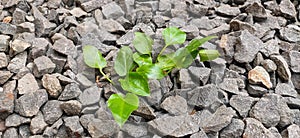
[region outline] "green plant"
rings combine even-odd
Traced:
[[[125,95],[119,93],[111,95],[108,100],[108,107],[111,111],[113,116],[117,123],[121,126],[125,123],[132,112],[138,108],[139,103],[139,99],[137,95],[142,96],[150,96],[150,91],[148,83],[148,79],[162,79],[174,68],[182,69],[180,68],[186,68],[191,65],[195,58],[199,55],[201,61],[213,60],[219,56],[218,50],[200,50],[199,47],[204,43],[215,37],[216,36],[210,36],[200,39],[194,39],[185,47],[180,48],[174,52],[163,55],[164,50],[170,45],[179,44],[183,44],[186,40],[186,33],[175,27],[170,27],[165,29],[164,29],[162,34],[165,41],[165,45],[158,55],[157,59],[153,60],[151,52],[152,52],[153,39],[141,32],[135,32],[135,38],[133,41],[133,45],[137,52],[133,53],[129,47],[123,46],[118,53],[114,65],[115,72],[122,78],[119,81],[123,90],[129,92]],[[89,67],[98,68],[100,72],[109,82],[114,83],[109,78],[102,70],[107,64],[98,49],[92,46],[83,46],[84,61]]]

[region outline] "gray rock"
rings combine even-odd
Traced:
[[[196,85],[193,81],[188,70],[189,69],[180,69],[179,74],[179,79],[180,85],[182,89],[192,88],[196,87]]]
[[[35,25],[33,23],[27,22],[23,22],[25,23],[18,24],[17,27],[17,31],[18,33],[23,32],[27,32],[34,33],[35,31]]]
[[[280,32],[280,37],[289,42],[299,42],[300,40],[300,36],[296,35],[299,33],[300,29],[300,27],[296,25],[289,25],[285,27],[284,27],[279,30]]]
[[[21,68],[22,70],[23,66],[24,68],[27,60],[27,52],[25,51],[17,55],[10,61],[8,66],[7,67],[8,70],[14,73],[18,73]]]
[[[112,1],[110,0],[92,0],[88,1],[84,1],[84,3],[81,3],[81,7],[87,12],[90,12],[91,11],[99,8]]]
[[[7,67],[8,63],[8,59],[5,53],[3,52],[1,52],[0,55],[0,68],[2,68]]]
[[[39,134],[43,132],[44,130],[48,125],[45,121],[42,112],[40,112],[34,117],[33,117],[30,123],[30,132],[33,134]]]
[[[277,128],[275,127],[271,127],[267,129],[274,135],[274,137],[278,138],[282,138],[282,137]]]
[[[57,98],[60,94],[62,90],[62,89],[61,85],[59,81],[56,77],[57,76],[46,74],[45,74],[42,79],[42,84],[43,86],[47,91],[50,97]]]
[[[238,46],[236,46],[234,57],[235,60],[241,63],[248,63],[252,61],[255,57],[255,56],[262,47],[263,43],[261,40],[250,33],[246,30],[243,30],[238,38]]]
[[[155,118],[156,118],[156,116],[154,112],[154,109],[150,106],[142,99],[140,99],[139,104],[139,106],[137,110],[133,111],[133,114],[136,115],[140,116],[146,119],[151,120]]]
[[[74,58],[78,57],[77,56],[77,51],[75,46],[73,42],[70,40],[66,38],[61,38],[57,40],[55,40],[55,41],[52,48],[56,51],[64,55],[71,56]],[[53,37],[52,38],[53,40]]]
[[[118,22],[112,19],[107,19],[109,20],[105,20],[101,22],[103,29],[107,30],[109,32],[125,32],[125,30],[123,26]]]
[[[53,124],[55,122],[62,116],[63,112],[60,107],[61,102],[56,100],[51,100],[47,102],[42,109],[42,110],[44,117],[46,123],[49,124]]]
[[[56,24],[49,22],[37,8],[33,5],[32,4],[31,8],[34,18],[34,22],[33,22],[35,25],[36,35],[40,37],[41,36],[45,36],[49,34],[51,30],[53,30],[56,26]]]
[[[204,131],[200,130],[200,131],[191,135],[190,138],[208,138],[208,137]]]
[[[208,118],[206,119],[204,124],[202,128],[205,132],[217,132],[229,125],[231,121],[233,116],[235,115],[235,111],[230,107],[226,107],[224,104],[223,106],[219,107],[214,114],[213,114]]]
[[[72,79],[63,75],[58,73],[51,74],[54,76],[60,81],[62,85],[67,85],[72,83],[76,83],[75,80]]]
[[[49,41],[45,40],[47,39],[41,38],[35,38],[32,43],[32,45],[29,55],[30,53],[30,57],[33,59],[37,59],[36,58],[46,54],[46,53],[48,49]]]
[[[299,125],[300,123],[300,110],[298,109],[293,109],[292,112],[293,110],[294,118],[294,122],[293,120],[294,124]]]
[[[285,59],[280,55],[271,55],[270,58],[274,61],[277,66],[277,72],[280,78],[284,81],[288,81],[291,77],[291,73],[289,69],[289,67]]]
[[[300,89],[300,74],[293,74],[291,78],[292,82],[296,89]]]
[[[56,66],[56,67],[53,72],[57,72],[58,73],[62,72],[63,69],[65,64],[66,64],[67,59],[66,58],[66,57],[56,52],[55,52],[51,49],[50,55],[48,55],[51,60]]]
[[[245,121],[245,125],[246,123],[245,129],[243,135],[243,137],[256,138],[260,137],[269,138],[274,138],[274,135],[270,132],[272,131],[270,131],[264,127],[262,123],[257,120],[253,118],[246,118]]]
[[[231,64],[229,67],[229,69],[237,72],[240,74],[244,74],[246,71],[247,70],[234,64]]]
[[[290,51],[289,55],[291,67],[290,67],[292,71],[296,73],[300,73],[300,64],[299,66],[300,60],[300,52],[292,50],[293,51]]]
[[[8,81],[13,75],[14,74],[9,71],[0,71],[0,85],[2,85]]]
[[[3,88],[0,87],[3,90],[0,90],[0,120],[3,119],[4,119],[10,114],[13,112],[15,104],[14,103],[16,98],[15,94],[16,95],[14,91],[15,91],[16,85],[16,81],[10,81],[5,84],[4,84]]]
[[[264,68],[264,70],[265,68],[267,72],[272,72],[276,71],[277,67],[275,63],[271,60],[269,59],[265,59],[267,60],[263,60],[261,63],[261,64]]]
[[[86,77],[86,76],[81,73],[78,73],[76,76],[75,80],[78,82],[80,87],[84,89],[90,87],[94,85],[95,84]]]
[[[24,95],[20,97],[16,100],[15,111],[21,115],[27,117],[31,117],[37,114],[41,106],[47,101],[48,101],[48,95],[46,91],[42,89],[34,92],[24,94]]]
[[[221,4],[220,6],[216,8],[216,12],[221,15],[224,16],[237,16],[240,12],[239,8],[237,7],[232,7],[229,5],[225,4]]]
[[[224,23],[219,26],[211,30],[200,30],[200,34],[205,35],[203,36],[215,35],[220,36],[222,35],[230,32],[230,25]]]
[[[292,113],[286,103],[280,95],[276,94],[266,94],[254,105],[250,112],[250,116],[255,118],[259,120],[261,122],[267,127],[275,126],[278,125],[282,127],[286,126],[292,123]]]
[[[298,94],[296,90],[288,84],[286,83],[278,83],[275,89],[275,93],[279,94],[283,96],[289,96],[294,97],[296,98]]]
[[[168,112],[172,115],[179,116],[177,115],[181,115],[187,113],[187,109],[188,107],[187,102],[183,97],[179,96],[175,95],[177,96],[171,96],[166,98],[161,104],[161,108],[162,108]]]
[[[27,74],[22,77],[22,78],[18,80],[18,87],[17,89],[19,94],[21,94],[32,93],[39,89],[38,83],[37,82],[35,78],[31,73],[27,73]]]
[[[287,138],[296,138],[300,136],[300,127],[298,125],[294,124],[291,125],[281,132],[282,137]]]
[[[83,114],[94,114],[99,108],[99,106],[97,105],[90,105],[90,106],[83,108],[81,112]]]
[[[13,21],[12,21],[14,25],[20,24],[25,22],[25,18],[27,13],[24,11],[18,8],[17,7],[13,13]]]
[[[249,84],[247,87],[248,93],[253,96],[261,96],[269,92],[268,91],[266,88],[260,86],[254,85]]]
[[[80,102],[81,102],[83,107],[95,104],[99,102],[100,101],[100,97],[102,89],[101,89],[96,86],[91,86],[93,87],[90,87],[84,90],[82,94],[80,94],[80,96],[78,98]]]
[[[85,115],[81,115],[80,120],[81,125],[86,129],[88,129],[88,125],[90,122],[91,121],[96,118],[95,117],[93,114],[83,114]]]
[[[9,46],[10,37],[7,35],[2,35],[1,33],[0,38],[0,52],[2,52],[7,51],[7,50]]]
[[[212,84],[207,84],[207,85],[199,87],[197,87],[191,91],[188,92],[188,99],[187,101],[189,105],[193,105],[201,107],[208,107],[214,103],[216,102],[220,102],[220,100],[218,98],[218,90],[216,86]]]
[[[116,133],[119,131],[119,127],[114,120],[104,120],[96,119],[92,119],[88,125],[88,130],[89,134],[93,137],[111,137]],[[103,124],[101,125],[98,124]]]
[[[51,59],[46,56],[41,56],[37,58],[35,58],[33,64],[34,62],[34,67],[33,72],[36,77],[40,77],[46,74],[49,74],[53,72],[56,66],[51,60]]]
[[[12,42],[10,46],[13,51],[14,56],[15,55],[20,53],[24,51],[28,48],[31,47],[31,44],[23,40],[17,39],[16,39],[13,41]]]
[[[122,128],[123,131],[125,132],[129,135],[136,138],[140,137],[147,136],[148,133],[146,125],[141,124],[139,125],[134,124],[130,123],[125,123],[123,127]]]
[[[79,115],[81,111],[82,107],[81,103],[79,101],[75,100],[71,100],[66,102],[65,102],[60,105],[60,108],[68,115]]]
[[[235,95],[231,97],[230,102],[229,102],[232,107],[238,112],[240,116],[244,118],[247,117],[249,112],[251,108],[257,100],[249,96],[239,95]]]
[[[192,80],[196,82],[198,84],[202,85],[206,85],[207,81],[208,82],[211,71],[211,69],[210,68],[200,67],[191,66],[188,68],[191,78],[192,76]]]
[[[23,125],[21,126],[20,126],[18,131],[19,135],[19,137],[24,138],[29,137],[31,135],[29,125]]]
[[[30,122],[30,118],[23,117],[17,114],[12,114],[8,116],[5,120],[5,126],[8,127],[16,127],[21,125],[22,124],[28,123]]]
[[[134,40],[134,36],[135,36],[133,31],[131,30],[129,30],[126,34],[120,37],[116,42],[118,45],[128,45]]]
[[[194,122],[193,121],[191,116],[189,115],[182,115],[178,116],[168,116],[155,119],[149,122],[148,121],[149,128],[148,130],[153,133],[157,134],[161,136],[166,136],[181,137],[186,135],[195,133],[195,132],[199,131],[199,129],[198,125]]]
[[[48,1],[47,4],[48,8],[55,8],[55,9],[59,7],[62,2],[62,0],[50,0],[52,1]]]
[[[17,27],[14,25],[13,25],[6,23],[0,22],[0,33],[2,34],[11,35],[15,35],[17,30]]]
[[[76,17],[79,18],[83,16],[86,16],[88,14],[80,8],[78,7],[76,7],[71,10],[70,11],[71,14]]]
[[[256,67],[248,72],[248,78],[250,83],[253,84],[259,84],[261,83],[269,89],[272,88],[272,84],[270,80],[270,77],[268,73],[264,68],[260,66],[256,66]]]
[[[43,134],[45,137],[49,137],[53,136],[57,134],[60,127],[62,126],[63,122],[61,118],[58,120],[49,127],[46,127],[46,128],[43,133]]]
[[[211,83],[216,84],[218,84],[222,82],[222,78],[223,78],[226,67],[226,61],[222,58],[218,58],[209,62],[210,63],[211,71],[210,79]]]
[[[102,6],[102,12],[106,19],[110,19],[111,18],[116,19],[124,15],[125,14],[121,7],[116,3],[115,2],[111,2]]]
[[[72,137],[76,137],[84,135],[83,134],[84,130],[79,121],[79,117],[77,116],[70,116],[72,117],[67,117],[63,119],[65,124],[64,125],[66,126],[68,134],[68,136]]]
[[[76,98],[81,94],[82,94],[82,92],[79,87],[76,83],[73,83],[69,84],[65,86],[63,91],[61,93],[58,99],[59,100],[68,100]]]
[[[244,10],[249,14],[253,14],[252,15],[254,19],[254,20],[261,21],[267,19],[267,14],[265,9],[260,3],[256,2],[253,3]]]
[[[12,128],[9,128],[3,133],[2,138],[9,138],[18,137],[18,133],[16,128],[10,127]]]
[[[225,91],[235,94],[239,94],[240,93],[239,91],[239,87],[238,83],[239,79],[235,78],[224,78],[222,83],[219,84],[218,87]]]
[[[220,138],[240,138],[242,136],[245,125],[243,121],[238,119],[235,119],[233,118],[230,124],[222,130],[221,130],[220,134]]]
[[[284,100],[290,108],[296,108],[296,109],[300,108],[300,99],[295,98],[291,97],[284,97],[283,96]]]
[[[289,0],[282,0],[279,5],[279,9],[281,13],[285,18],[295,20],[296,18],[296,14],[297,14],[294,4]]]
[[[222,22],[223,24],[222,20],[212,19],[207,18],[209,17],[204,16],[199,19],[200,18],[194,18],[190,20],[192,21],[189,21],[189,24],[193,25],[197,27],[199,28],[197,29],[201,29],[210,30],[217,27],[221,25]]]

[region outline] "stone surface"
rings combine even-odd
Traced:
[[[291,77],[291,73],[289,69],[289,67],[285,59],[280,55],[271,55],[270,58],[274,61],[277,66],[277,72],[280,78],[284,81],[288,81]]]
[[[281,13],[286,17],[284,18],[295,20],[297,12],[296,11],[295,7],[291,1],[289,0],[282,0],[279,5],[279,9]]]
[[[167,111],[171,114],[176,116],[177,115],[185,114],[187,112],[187,108],[188,108],[187,102],[183,97],[179,96],[175,95],[177,96],[171,96],[166,98],[161,104],[161,108],[162,108]]]
[[[276,71],[277,67],[277,66],[272,60],[268,59],[264,60],[261,62],[261,64],[267,72],[272,72]]]
[[[32,6],[31,5],[31,9],[34,17],[34,22],[32,23],[34,23],[36,28],[34,29],[36,30],[35,34],[38,36],[45,36],[49,34],[51,30],[53,30],[56,26],[57,25],[53,23],[46,19],[43,15],[37,8],[38,7]]]
[[[240,12],[239,8],[237,7],[232,7],[226,4],[221,4],[220,6],[216,8],[216,12],[220,14],[220,15],[227,16],[237,16]]]
[[[219,102],[219,100],[217,96],[218,95],[218,91],[216,86],[211,84],[209,84],[204,86],[198,87],[196,88],[191,91],[188,92],[188,99],[187,101],[189,105],[193,105],[201,107],[208,107],[212,104],[216,102]]]
[[[16,39],[13,41],[12,42],[10,46],[11,50],[12,50],[14,55],[18,54],[24,51],[28,48],[31,47],[31,44],[23,40],[17,39]]]
[[[18,93],[22,95],[22,94],[31,93],[32,93],[39,89],[38,83],[37,82],[35,78],[31,73],[27,73],[27,74],[23,76],[19,81],[18,79],[18,88],[17,86]]]
[[[16,33],[17,27],[14,25],[13,25],[6,23],[0,22],[0,33],[2,34],[11,35],[15,35]]]
[[[45,74],[42,79],[42,84],[43,86],[47,91],[50,97],[57,98],[60,94],[62,90],[62,89],[61,85],[59,81],[56,77],[57,76],[46,74]]]
[[[82,92],[79,87],[76,83],[73,83],[66,85],[58,98],[58,100],[68,100],[73,99],[78,97]]]
[[[75,137],[79,135],[83,135],[84,130],[79,121],[79,117],[77,116],[70,116],[72,117],[67,117],[63,119],[63,120],[65,124],[64,124],[66,127],[67,128],[68,136],[73,137]]]
[[[41,56],[39,57],[34,59],[34,67],[33,72],[36,77],[40,77],[46,74],[49,74],[53,72],[56,66],[51,60],[51,59],[45,56]]]
[[[149,131],[159,135],[161,136],[165,136],[169,135],[170,136],[179,137],[194,133],[198,131],[199,129],[196,123],[192,121],[192,119],[190,115],[181,115],[179,116],[168,116],[160,118],[155,119],[149,122],[148,123],[149,127]]]
[[[2,138],[7,138],[18,137],[18,133],[16,128],[10,127],[12,128],[9,128],[3,133]]]
[[[286,96],[297,97],[298,94],[296,90],[288,84],[286,83],[278,83],[275,89],[275,93],[279,94],[283,96]]]
[[[9,46],[9,42],[10,38],[8,35],[2,35],[1,33],[0,38],[0,51],[3,52],[7,50]]]
[[[58,52],[64,55],[68,55],[74,58],[77,57],[77,51],[73,42],[73,41],[70,40],[66,38],[61,38],[57,40],[56,39],[53,45],[53,49]],[[52,38],[53,40],[53,37]]]
[[[188,69],[193,81],[195,81],[197,84],[204,85],[208,82],[211,71],[211,69],[203,67],[198,67],[190,66]]]
[[[256,85],[249,84],[247,87],[248,93],[252,96],[261,96],[267,93],[268,93],[268,89],[265,88],[260,86]]]
[[[39,112],[35,117],[33,117],[30,123],[30,132],[33,134],[38,134],[42,133],[44,129],[49,125],[45,122],[44,117],[42,113],[43,112]]]
[[[293,50],[291,51],[290,51],[289,55],[291,67],[290,67],[292,71],[296,73],[300,73],[300,63],[299,65],[300,61],[300,52],[298,52]]]
[[[21,115],[27,117],[31,117],[38,114],[40,108],[44,103],[48,101],[48,95],[46,91],[42,89],[34,92],[27,93],[17,99],[15,104],[15,111]]]
[[[254,137],[252,138],[256,137],[273,138],[274,138],[274,136],[269,130],[264,127],[262,123],[257,120],[253,118],[246,118],[245,121],[245,129],[243,135],[243,137],[250,137],[248,138]]]
[[[8,66],[7,67],[8,70],[14,73],[18,73],[20,69],[23,69],[21,68],[25,67],[27,59],[27,52],[25,51],[17,55],[10,61]]]
[[[265,8],[259,3],[257,2],[255,2],[253,3],[246,8],[245,10],[248,14],[252,14],[253,18],[258,21],[261,21],[267,19],[267,14]]]
[[[112,137],[113,135],[114,134],[118,132],[119,131],[119,127],[116,123],[115,121],[111,120],[104,120],[96,119],[92,119],[88,125],[88,131],[92,137]],[[103,124],[101,125],[98,124]]]
[[[106,19],[110,19],[111,18],[116,19],[124,15],[125,14],[121,7],[114,2],[111,2],[102,6],[102,12]]]
[[[60,105],[60,108],[68,115],[79,115],[81,111],[82,107],[81,103],[79,101],[75,100],[70,100],[66,102],[65,102]]]
[[[22,124],[29,123],[31,121],[30,118],[26,118],[21,116],[17,114],[12,114],[8,116],[5,120],[5,126],[8,127],[16,127],[21,125]]]
[[[44,106],[43,105],[42,112],[44,116],[45,122],[48,124],[53,124],[55,122],[62,116],[63,112],[60,107],[61,102],[56,100],[52,100],[48,101]]]
[[[8,81],[13,75],[14,74],[9,71],[0,71],[0,85],[2,85]]]
[[[5,84],[4,84],[3,88],[0,87],[1,91],[0,89],[0,120],[3,119],[5,119],[9,114],[13,113],[15,104],[15,100],[17,97],[15,95],[16,81],[10,81]]]
[[[147,136],[148,133],[147,128],[146,126],[142,124],[140,125],[133,124],[129,123],[125,123],[123,127],[122,126],[122,130],[126,132],[129,135],[133,137],[140,137]]]
[[[73,8],[70,12],[72,15],[78,18],[84,16],[85,16],[88,14],[80,8]]]
[[[235,94],[239,94],[240,93],[239,90],[238,80],[239,81],[237,78],[224,78],[222,83],[219,84],[218,87],[225,91]]]
[[[8,60],[6,54],[3,52],[1,52],[0,55],[0,68],[7,67],[8,64]]]
[[[110,0],[91,0],[89,1],[83,1],[85,2],[81,4],[82,8],[87,12],[89,12],[95,9],[97,9],[101,7],[110,2],[112,1]]]
[[[281,135],[284,137],[291,138],[295,138],[300,136],[300,127],[297,125],[295,124],[293,124],[291,125],[281,132]]]
[[[298,42],[300,41],[300,37],[296,34],[298,34],[300,30],[300,27],[295,25],[289,25],[286,27],[284,27],[280,29],[280,37],[287,41],[292,42]]]
[[[242,136],[245,125],[243,121],[238,119],[235,119],[233,118],[230,124],[222,130],[221,130],[220,134],[220,138],[237,138]]]
[[[102,89],[101,89],[96,86],[91,86],[93,87],[90,87],[84,90],[82,94],[80,94],[78,98],[80,102],[81,102],[83,107],[95,104],[99,102],[100,100],[100,96]]]
[[[260,66],[256,66],[256,67],[248,72],[248,76],[249,82],[253,84],[257,84],[261,83],[265,86],[270,89],[272,87],[272,83],[271,83],[269,74],[268,73],[264,68]]]
[[[192,88],[196,87],[196,85],[193,81],[191,76],[188,70],[189,69],[180,69],[179,74],[179,79],[180,85],[182,89]]]
[[[231,97],[229,104],[237,111],[240,116],[244,118],[247,117],[250,110],[252,106],[253,106],[256,101],[257,100],[249,96],[237,95],[235,95]]]

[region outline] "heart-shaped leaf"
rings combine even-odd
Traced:
[[[147,76],[148,79],[162,79],[164,76],[163,70],[156,64],[153,64],[149,65],[144,65],[136,69],[138,70],[135,71],[139,72],[139,73],[144,75]]]
[[[115,120],[119,125],[121,127],[127,120],[133,111],[137,109],[139,104],[139,100],[137,96],[136,95],[131,93],[127,93],[125,97],[124,95],[119,93],[120,94],[113,94],[109,97],[108,102],[108,107],[112,113],[113,116]]]
[[[186,68],[191,65],[194,60],[194,59],[189,51],[185,48],[181,48],[177,50],[173,56],[173,58],[172,58],[177,68]]]
[[[175,53],[171,53],[169,54],[160,56],[157,58],[158,62],[156,63],[162,70],[167,71],[172,69],[176,66],[175,63],[172,58],[173,58],[174,54]]]
[[[133,41],[133,45],[138,52],[142,54],[150,54],[152,50],[153,40],[148,36],[143,33],[139,32],[136,32],[135,35],[135,37]]]
[[[219,57],[220,55],[218,51],[216,50],[200,50],[199,52],[200,60],[203,61],[213,60]]]
[[[85,64],[92,68],[97,68],[101,69],[105,67],[107,64],[106,60],[102,57],[102,55],[98,49],[96,47],[92,46],[84,46],[83,49],[83,56]]]
[[[165,29],[164,29],[162,33],[163,37],[165,41],[165,45],[167,46],[176,44],[180,44],[184,43],[186,39],[186,35],[185,32],[184,32],[179,29],[175,27],[169,27]]]
[[[133,60],[139,65],[137,66],[150,65],[152,64],[152,58],[148,55],[139,55],[138,53],[134,53],[133,56]]]
[[[150,92],[147,78],[144,76],[136,72],[130,72],[126,77],[125,79],[119,79],[120,83],[121,83],[121,87],[125,90],[133,93],[138,95],[145,96],[149,96],[150,94]]]
[[[133,53],[131,49],[129,47],[123,46],[118,53],[114,64],[114,68],[117,74],[121,75],[119,76],[124,76],[128,73],[131,68],[133,64],[133,56],[132,58]]]

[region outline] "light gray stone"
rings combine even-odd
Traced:
[[[36,77],[40,77],[46,74],[49,74],[53,72],[56,66],[51,60],[51,59],[46,56],[41,56],[37,58],[35,58],[33,64],[34,62],[34,67],[33,72]]]
[[[220,134],[220,138],[238,138],[242,136],[245,125],[243,121],[238,119],[235,119],[233,118],[230,124],[222,130],[221,130]]]
[[[0,52],[0,68],[2,68],[7,67],[8,63],[8,59],[5,53],[4,52]]]
[[[280,37],[289,42],[300,42],[300,36],[296,35],[299,33],[300,29],[300,27],[295,25],[289,25],[285,27],[284,27],[279,30],[280,34]]]
[[[63,38],[59,38],[61,39],[55,40],[55,41],[52,48],[56,51],[64,55],[68,56],[68,55],[73,57],[74,58],[78,57],[77,56],[77,51],[75,46],[73,42],[74,41],[69,40],[71,39]],[[52,39],[54,39],[53,36]]]
[[[140,124],[140,125],[129,123],[125,123],[123,127],[122,126],[122,130],[128,134],[129,135],[136,138],[139,137],[147,136],[148,132],[146,125]]]
[[[200,67],[190,66],[188,69],[191,76],[193,80],[194,81],[198,84],[202,85],[206,85],[207,81],[208,82],[211,71],[211,69],[209,68],[204,67]]]
[[[46,36],[49,35],[50,31],[54,29],[56,26],[56,24],[51,22],[45,18],[41,12],[33,5],[31,7],[32,14],[33,12],[34,20],[35,28],[36,32],[35,33],[38,37],[42,36]]]
[[[279,94],[283,96],[290,96],[296,98],[298,94],[296,90],[288,84],[286,83],[278,83],[275,89],[275,93]]]
[[[240,93],[239,90],[238,80],[239,81],[237,78],[224,78],[222,83],[219,84],[218,87],[225,91],[235,94],[239,94]]]
[[[270,131],[264,127],[262,123],[257,120],[253,118],[246,118],[245,121],[245,129],[243,135],[243,137],[254,137],[252,138],[256,137],[273,138],[274,138],[274,135],[270,132],[272,131]]]
[[[81,3],[81,7],[87,12],[90,12],[91,11],[99,8],[112,1],[110,0],[92,0],[88,1],[84,1],[84,3]]]
[[[272,72],[276,71],[277,67],[277,66],[272,60],[268,59],[264,60],[261,62],[261,64],[264,68],[265,69],[267,70],[265,71]]]
[[[6,35],[15,35],[16,33],[17,27],[14,25],[7,23],[0,22],[0,33]]]
[[[111,2],[102,6],[102,12],[106,19],[110,19],[111,18],[116,19],[124,15],[125,14],[121,7],[116,3],[115,2]]]
[[[8,35],[2,35],[1,33],[0,38],[0,52],[3,52],[8,50],[10,38]]]
[[[48,125],[45,121],[42,112],[40,112],[34,117],[33,117],[30,123],[30,132],[33,134],[39,134],[43,132],[44,130]]]
[[[0,71],[0,85],[2,85],[8,81],[13,75],[14,74],[9,71]]]
[[[18,73],[20,69],[23,69],[21,68],[25,67],[27,59],[27,52],[25,51],[21,53],[20,53],[13,58],[9,63],[7,67],[8,70],[14,73]]]
[[[112,137],[113,135],[114,134],[118,132],[119,131],[119,127],[115,121],[111,120],[104,120],[96,119],[92,119],[88,125],[88,131],[92,137]],[[101,125],[98,124],[103,124]]]
[[[187,101],[189,105],[193,105],[205,108],[205,107],[209,107],[211,105],[216,102],[220,102],[220,100],[218,98],[218,90],[216,86],[212,84],[207,84],[207,85],[199,87],[197,87],[191,91],[188,92],[188,99]]]
[[[24,51],[28,48],[31,47],[31,44],[23,40],[17,39],[16,39],[13,41],[12,42],[10,46],[13,51],[14,56],[15,55],[20,53]]]
[[[29,118],[23,117],[17,114],[12,114],[8,116],[5,120],[5,126],[8,127],[16,127],[26,123],[28,123],[32,120]]]
[[[279,9],[281,13],[282,13],[285,18],[295,20],[296,18],[296,14],[297,14],[294,4],[289,0],[282,0],[279,5]]]
[[[15,104],[15,100],[17,97],[15,95],[16,81],[10,81],[6,83],[3,86],[3,87],[1,91],[0,89],[0,120],[2,119],[4,120],[9,114],[13,113]],[[0,124],[0,129],[1,127],[1,122]],[[3,125],[4,127],[4,122]],[[1,86],[0,88],[1,89]]]
[[[81,102],[83,107],[95,104],[99,102],[100,101],[100,97],[102,89],[101,89],[96,86],[91,86],[93,87],[90,87],[84,90],[82,94],[80,94],[80,96],[78,98],[80,102]]]
[[[161,104],[161,108],[162,108],[168,112],[172,115],[181,115],[187,113],[187,109],[188,107],[187,102],[183,97],[179,96],[175,95],[177,96],[171,96],[166,98]]]
[[[16,128],[12,127],[10,128],[9,128],[3,133],[2,138],[9,138],[18,137],[18,133]]]
[[[290,51],[289,55],[291,67],[290,67],[292,71],[296,73],[300,73],[300,63],[299,65],[300,61],[300,52],[292,50],[293,51]]]
[[[67,117],[63,119],[65,123],[64,125],[65,125],[68,131],[66,132],[68,132],[68,136],[73,137],[77,137],[78,135],[82,136],[84,131],[84,130],[79,121],[79,117],[77,116],[70,116],[72,117]]]
[[[249,112],[251,108],[257,100],[249,96],[239,95],[235,95],[231,97],[229,104],[237,111],[240,116],[244,118],[248,116],[248,112]]]
[[[83,16],[86,16],[88,14],[80,8],[78,7],[76,7],[71,10],[70,11],[71,14],[76,17],[79,18]]]
[[[298,125],[294,124],[291,125],[281,132],[282,137],[287,138],[295,138],[300,136],[300,127]]]
[[[237,16],[240,12],[239,8],[237,7],[232,7],[229,5],[225,4],[221,4],[220,6],[216,8],[216,12],[221,15],[226,16]]]
[[[62,102],[55,100],[51,100],[49,101],[43,106],[42,111],[42,112],[44,116],[45,122],[48,124],[52,124],[54,123],[62,116],[63,112],[60,107],[60,105]]]
[[[17,89],[19,94],[21,94],[32,93],[39,89],[38,83],[37,82],[35,78],[31,73],[27,73],[27,74],[22,77],[22,78],[18,80],[18,87]]]

